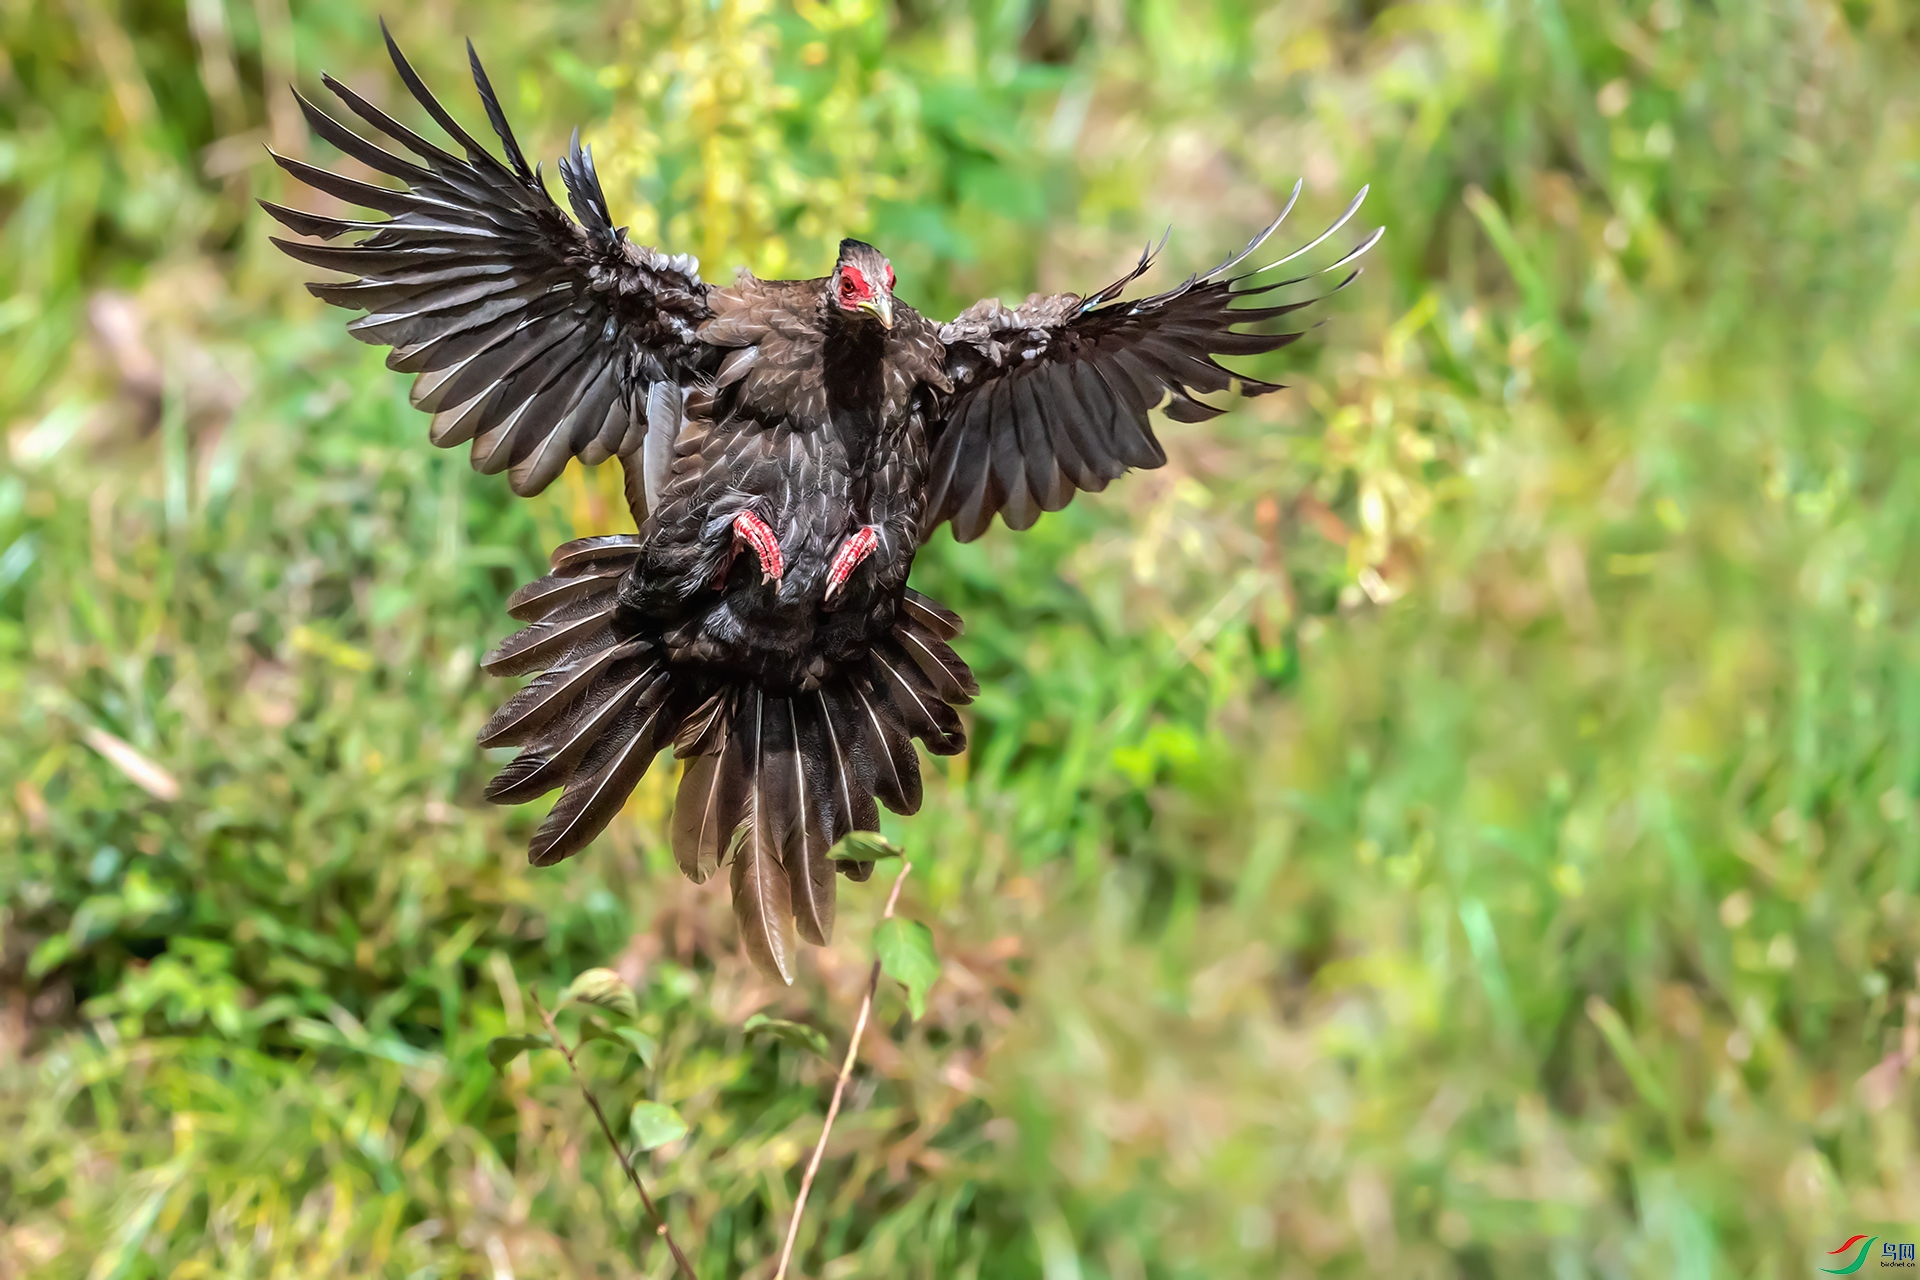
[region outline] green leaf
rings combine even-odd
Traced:
[[[831,1061],[831,1050],[826,1036],[819,1030],[801,1023],[780,1019],[771,1018],[764,1014],[756,1013],[748,1018],[743,1029],[749,1035],[763,1033],[817,1054]]]
[[[662,1103],[643,1100],[633,1106],[630,1119],[630,1125],[635,1140],[641,1150],[650,1151],[685,1137],[690,1128],[681,1115],[672,1107]]]
[[[902,857],[904,851],[876,832],[855,830],[850,832],[839,840],[830,850],[828,855],[830,859],[848,861],[874,861]]]
[[[27,971],[30,977],[42,977],[68,959],[75,951],[70,933],[60,933],[48,937],[36,947],[29,958]]]
[[[651,1068],[658,1048],[654,1038],[636,1027],[628,1026],[607,1027],[590,1018],[582,1024],[581,1033],[582,1040],[599,1040],[622,1045],[638,1056],[644,1066]]]
[[[637,1020],[639,1012],[636,998],[628,984],[609,968],[593,968],[580,973],[560,996],[559,1007],[563,1008],[570,1004],[581,1004],[629,1021]]]
[[[1641,1052],[1623,1019],[1609,1004],[1596,995],[1589,995],[1586,1002],[1586,1011],[1613,1050],[1634,1086],[1648,1106],[1658,1112],[1671,1112],[1671,1103],[1658,1074]]]
[[[922,923],[896,917],[882,921],[875,933],[874,946],[884,972],[906,988],[910,1013],[916,1020],[924,1016],[926,994],[940,974],[940,964],[934,949],[931,930]]]
[[[502,1070],[522,1052],[538,1048],[551,1047],[552,1043],[546,1034],[497,1036],[488,1043],[487,1056],[489,1064],[497,1070]]]

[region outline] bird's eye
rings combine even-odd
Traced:
[[[891,291],[894,287],[895,283],[895,274],[890,264],[887,266],[886,279],[887,288]]]

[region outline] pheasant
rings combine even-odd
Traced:
[[[515,494],[539,494],[575,459],[588,466],[618,458],[638,533],[581,538],[552,552],[550,573],[513,594],[508,611],[525,625],[483,660],[490,674],[533,677],[481,729],[481,746],[521,748],[485,791],[503,805],[563,792],[531,840],[530,861],[547,866],[586,848],[665,749],[683,762],[670,837],[679,868],[698,883],[727,865],[743,946],[760,970],[791,983],[798,937],[823,946],[834,928],[836,872],[865,881],[873,864],[828,856],[848,832],[878,830],[878,804],[911,815],[923,799],[915,739],[934,755],[964,750],[963,707],[979,687],[953,646],[961,619],[907,584],[916,552],[942,522],[962,541],[980,537],[997,515],[1015,531],[1131,470],[1165,463],[1149,412],[1192,423],[1223,413],[1203,393],[1273,393],[1279,386],[1229,372],[1215,357],[1270,353],[1301,335],[1248,329],[1312,305],[1261,297],[1306,279],[1258,280],[1331,238],[1357,213],[1365,188],[1328,230],[1275,263],[1235,274],[1282,224],[1300,193],[1239,254],[1167,291],[1123,302],[1159,250],[1151,246],[1124,277],[1089,295],[1035,295],[1016,308],[986,299],[941,325],[897,298],[894,267],[873,245],[847,238],[826,278],[705,283],[694,259],[636,245],[614,224],[590,154],[576,134],[559,168],[574,217],[563,212],[523,153],[470,43],[471,73],[503,159],[473,138],[433,95],[388,34],[387,48],[402,83],[459,150],[429,141],[330,76],[322,81],[351,114],[405,154],[370,141],[295,93],[317,135],[399,186],[374,185],[276,154],[281,169],[313,189],[386,217],[354,221],[261,203],[301,240],[274,239],[294,259],[350,278],[308,286],[321,300],[366,313],[347,326],[356,339],[391,348],[388,367],[415,375],[411,395],[440,447],[468,444],[476,471],[507,474]],[[1322,272],[1347,271],[1380,238],[1378,229]]]

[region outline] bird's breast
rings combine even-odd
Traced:
[[[699,488],[682,493],[661,513],[636,572],[636,598],[663,624],[675,659],[756,678],[768,689],[813,687],[839,664],[863,657],[869,645],[889,628],[918,543],[915,533],[924,495],[925,435],[905,413],[890,422],[878,403],[840,401],[822,421],[752,420],[738,402],[720,407],[720,419],[695,425],[705,434]],[[744,511],[765,522],[778,541],[782,571],[777,581],[766,581],[758,554],[733,535],[734,521]],[[850,536],[869,524],[880,530],[873,550],[828,603],[830,566]]]

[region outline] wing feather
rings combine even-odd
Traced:
[[[1264,355],[1294,342],[1301,334],[1246,328],[1291,315],[1321,298],[1276,305],[1246,305],[1254,299],[1311,277],[1256,283],[1263,272],[1300,257],[1336,233],[1357,213],[1365,188],[1326,231],[1270,266],[1238,276],[1230,274],[1278,229],[1299,196],[1298,183],[1284,210],[1240,251],[1211,270],[1149,297],[1123,303],[1120,294],[1152,264],[1159,247],[1150,245],[1130,272],[1089,297],[1036,295],[1016,309],[988,299],[942,327],[952,391],[932,432],[929,491],[920,531],[923,540],[944,520],[962,542],[980,536],[998,513],[1009,527],[1022,530],[1081,491],[1097,491],[1128,469],[1164,466],[1166,457],[1148,418],[1156,407],[1176,421],[1202,422],[1226,411],[1201,397],[1238,387],[1243,395],[1260,395],[1280,388],[1219,365],[1216,357]],[[1316,275],[1346,269],[1380,240],[1378,230]],[[1359,273],[1355,269],[1328,292],[1338,292]]]
[[[267,203],[267,211],[292,231],[322,241],[358,236],[353,242],[274,240],[291,258],[353,278],[308,286],[324,301],[368,312],[348,327],[359,340],[391,347],[389,367],[418,375],[412,400],[435,417],[429,437],[442,447],[472,442],[474,465],[485,473],[509,470],[516,493],[541,492],[573,457],[597,463],[633,441],[633,407],[652,381],[691,381],[709,371],[718,356],[696,333],[712,312],[694,263],[630,244],[613,226],[590,153],[575,140],[560,166],[575,218],[563,213],[525,158],[472,45],[467,48],[474,85],[505,162],[465,129],[435,96],[387,33],[388,50],[396,72],[419,106],[456,145],[452,151],[426,138],[330,76],[321,81],[347,111],[405,156],[356,132],[297,93],[299,107],[316,133],[347,155],[405,185],[397,189],[368,184],[284,157],[274,159],[289,176],[329,195],[387,216],[383,221],[346,221]]]

